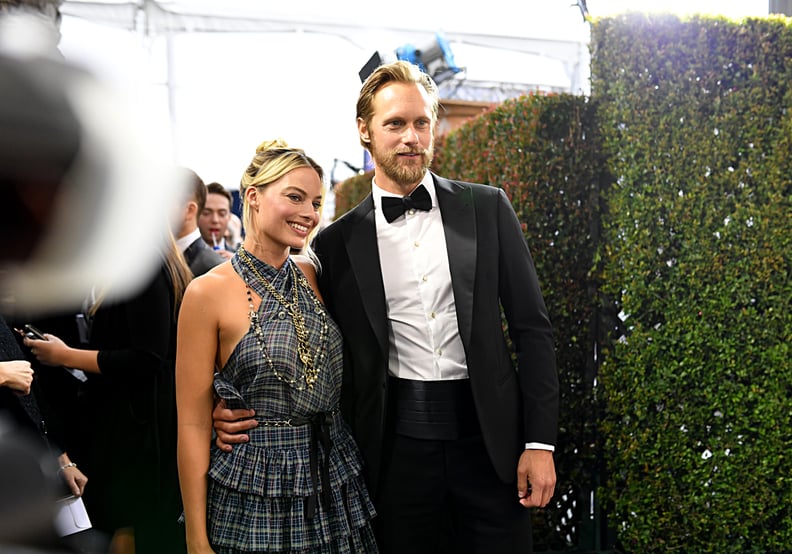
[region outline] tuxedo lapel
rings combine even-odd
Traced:
[[[433,174],[439,207],[443,221],[446,243],[460,335],[466,347],[470,344],[473,321],[473,297],[476,262],[476,222],[473,202],[472,189]]]
[[[386,302],[379,255],[374,214],[373,196],[369,195],[350,213],[343,231],[347,254],[350,261],[352,273],[356,278],[368,320],[377,337],[380,346],[383,352],[388,352],[388,338],[386,312]]]

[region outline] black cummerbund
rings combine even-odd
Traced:
[[[389,377],[389,390],[388,395],[391,415],[396,433],[414,438],[438,440],[450,440],[479,434],[480,432],[469,379],[429,381],[414,380]]]

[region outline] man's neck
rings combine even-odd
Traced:
[[[192,231],[185,234],[176,239],[177,246],[183,251],[187,249],[197,238],[202,240],[199,232],[196,225],[196,228]]]
[[[183,238],[192,233],[198,228],[196,223],[192,223],[184,222],[180,228],[178,234],[176,238],[179,239]]]
[[[403,196],[407,196],[421,184],[426,176],[425,172],[421,179],[414,183],[405,185],[397,183],[383,174],[378,175],[376,171],[372,179],[375,184],[382,190],[392,194]]]

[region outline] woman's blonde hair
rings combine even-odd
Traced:
[[[178,314],[183,297],[187,286],[192,279],[193,275],[185,259],[181,250],[177,247],[174,237],[169,227],[165,230],[164,244],[160,254],[161,260],[170,279],[174,299],[173,312],[174,319],[178,319]],[[87,314],[92,317],[96,315],[96,313],[104,301],[106,296],[107,290],[102,290],[97,292],[96,298],[87,310]]]
[[[243,205],[243,215],[242,220],[244,228],[249,232],[252,224],[250,208],[246,196],[247,190],[252,187],[258,188],[266,186],[276,181],[295,169],[306,167],[316,171],[322,182],[324,178],[324,172],[320,165],[305,153],[302,149],[289,147],[283,139],[263,141],[257,148],[254,157],[242,176],[240,184],[240,194]],[[306,239],[301,254],[306,255],[315,262],[316,258],[310,248],[311,241],[318,230],[318,225]],[[324,188],[322,193],[324,197]]]

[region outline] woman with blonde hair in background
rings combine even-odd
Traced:
[[[180,314],[176,371],[177,383],[179,472],[184,503],[188,550],[192,552],[377,552],[369,522],[375,513],[363,481],[361,456],[339,411],[342,370],[342,338],[336,325],[325,310],[317,286],[316,267],[308,244],[319,223],[323,190],[323,170],[302,151],[279,140],[261,143],[240,184],[246,238],[233,257],[189,285]],[[248,432],[249,441],[226,453],[212,444],[212,411],[216,396],[229,407],[247,409],[258,425]],[[304,255],[289,255],[294,248]]]

